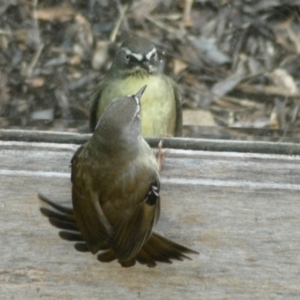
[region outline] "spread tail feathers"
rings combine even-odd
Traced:
[[[190,257],[186,256],[185,253],[198,254],[198,252],[194,251],[165,237],[153,232],[151,236],[147,242],[142,248],[136,258],[141,264],[145,264],[153,268],[156,264],[156,262],[172,263],[172,260],[177,260],[190,259]]]
[[[52,201],[47,197],[41,194],[38,194],[39,199],[43,202],[49,205],[52,209],[47,208],[45,207],[41,207],[40,210],[43,215],[48,218],[50,224],[59,229],[63,230],[59,232],[59,236],[63,239],[69,241],[78,242],[74,246],[77,251],[82,252],[90,252],[84,240],[76,223],[76,218],[75,220],[74,212],[72,208],[67,208]],[[103,243],[102,251],[103,250],[109,249],[108,245]]]
[[[122,261],[118,260],[123,267],[130,267],[135,265],[136,261],[149,267],[156,267],[157,262],[172,263],[172,260],[178,260],[191,259],[185,254],[198,254],[198,252],[194,251],[163,236],[153,232],[149,239],[136,256],[128,261]],[[62,206],[52,201],[43,195],[38,194],[39,199],[51,206],[52,209],[41,207],[40,210],[43,215],[47,217],[52,225],[62,230],[59,232],[59,236],[63,239],[69,241],[77,242],[74,246],[77,251],[84,252],[90,252],[81,234],[76,222],[73,209]],[[108,243],[104,241],[99,250],[105,250],[98,254],[98,260],[102,262],[109,262],[118,259],[114,251],[110,247]]]

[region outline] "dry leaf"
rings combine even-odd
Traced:
[[[38,88],[44,86],[45,80],[45,78],[43,77],[37,77],[32,79],[31,79],[27,81],[33,88]]]
[[[33,19],[36,15],[36,18],[41,20],[48,21],[58,20],[62,22],[65,22],[71,20],[72,16],[76,13],[75,12],[71,7],[54,7],[52,8],[48,8],[38,9],[33,17]]]
[[[171,62],[172,69],[174,74],[176,75],[180,74],[183,70],[184,71],[188,66],[189,65],[181,60],[177,59],[173,59]]]
[[[97,44],[96,49],[94,52],[92,60],[92,65],[93,69],[99,70],[107,61],[109,57],[108,49],[110,44],[109,41],[98,41]]]
[[[215,126],[217,125],[214,120],[214,118],[211,112],[210,111],[200,110],[201,109],[194,110],[190,109],[186,109],[184,110],[183,111],[183,124],[185,125],[204,126]]]
[[[298,93],[298,89],[293,77],[285,70],[283,69],[275,69],[273,72],[268,74],[268,76],[274,83],[276,87],[282,90],[282,92],[286,91],[287,94],[292,95],[297,95]]]

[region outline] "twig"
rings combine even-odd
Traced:
[[[26,67],[23,73],[26,77],[30,77],[34,68],[38,61],[44,47],[44,44],[42,44],[38,46],[38,48],[35,53],[30,63],[27,68]]]
[[[177,38],[181,38],[181,36],[179,32],[178,31],[178,30],[172,28],[161,22],[156,20],[150,16],[148,15],[144,17],[146,18],[146,19],[155,25],[159,28],[160,28],[170,33],[174,34]]]
[[[39,45],[41,42],[39,30],[39,25],[37,15],[37,11],[36,11],[38,0],[33,0],[33,5],[32,3],[33,9],[33,19],[34,21],[35,29],[37,36],[37,44]]]
[[[128,8],[128,5],[124,5],[123,8],[120,4],[120,10],[119,8],[120,13],[119,17],[111,33],[110,38],[109,37],[110,42],[115,42],[116,38],[117,35],[122,22],[124,18],[126,12]]]
[[[183,25],[186,27],[192,27],[193,24],[191,16],[191,12],[192,6],[194,1],[192,0],[185,0],[184,10],[183,15]]]
[[[0,29],[0,35],[10,35],[17,34],[8,30],[6,30]]]

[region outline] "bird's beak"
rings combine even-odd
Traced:
[[[137,92],[135,96],[140,100],[147,86],[146,84],[145,86],[144,86]]]
[[[143,60],[142,62],[142,66],[146,71],[150,72],[151,71],[151,67],[150,62],[149,60]]]

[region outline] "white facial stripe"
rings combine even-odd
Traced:
[[[135,102],[136,100],[137,108],[137,114],[140,119],[140,115],[141,109],[140,102],[138,97],[134,96]]]
[[[131,52],[129,49],[125,48],[124,49],[126,54],[129,55],[130,55],[134,57],[139,61],[142,61],[143,59],[143,55],[141,54]]]
[[[135,53],[131,52],[128,48],[124,48],[124,50],[126,54],[126,55],[130,55],[134,57],[139,61],[142,61],[143,59],[143,55],[139,53]],[[145,58],[148,60],[150,60],[152,55],[157,51],[155,47],[152,50],[146,54]]]
[[[140,105],[139,98],[135,96],[134,97],[134,98],[137,104],[138,110],[140,109]]]
[[[150,60],[152,55],[155,53],[156,53],[156,48],[154,47],[151,51],[147,53],[146,58],[148,60]]]

